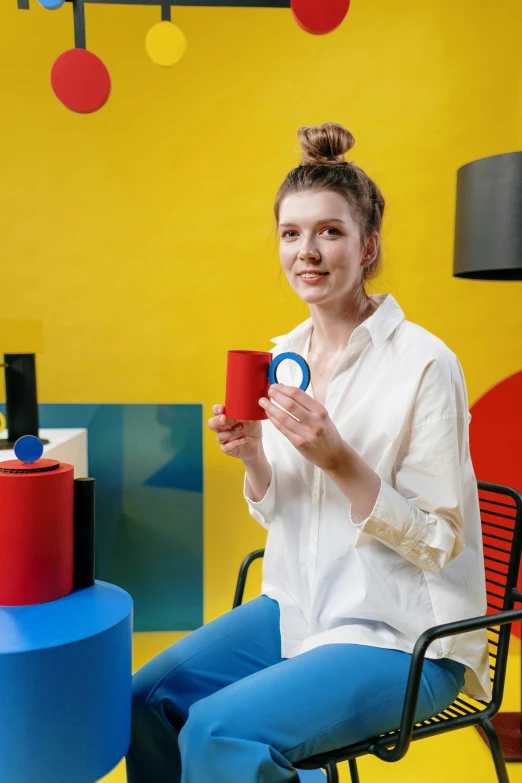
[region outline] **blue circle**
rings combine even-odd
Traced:
[[[39,3],[45,8],[49,10],[56,10],[63,6],[66,0],[38,0]]]
[[[303,379],[299,388],[304,391],[308,388],[310,381],[310,369],[306,361],[298,354],[291,352],[285,352],[278,355],[271,363],[269,367],[269,378],[270,384],[277,383],[277,369],[280,363],[286,359],[290,359],[296,362],[300,366],[303,373]]]
[[[14,449],[16,457],[21,461],[25,463],[32,463],[38,460],[42,456],[44,448],[42,443],[39,438],[31,435],[27,435],[18,439],[15,444]]]

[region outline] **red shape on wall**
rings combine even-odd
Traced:
[[[51,76],[51,85],[56,96],[68,109],[80,113],[94,113],[103,107],[109,98],[111,87],[110,75],[104,63],[94,54],[84,49],[70,49],[59,56],[52,67]]]
[[[505,485],[522,492],[522,461],[521,457],[522,435],[522,372],[518,372],[505,379],[489,390],[471,408],[472,420],[470,424],[470,448],[475,474],[478,480]],[[520,637],[520,623],[513,625],[513,632]],[[522,578],[519,577],[518,589],[522,589]],[[495,556],[499,558],[499,553],[495,551]]]
[[[324,34],[332,31],[341,24],[349,10],[350,4],[350,0],[291,0],[291,7],[294,17],[297,22],[306,32],[314,34]]]

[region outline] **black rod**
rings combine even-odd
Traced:
[[[95,582],[95,478],[79,478],[74,480],[74,545],[73,590],[83,589],[93,586]]]
[[[172,2],[168,5],[179,7],[231,7],[236,8],[241,7],[250,8],[254,7],[261,8],[290,8],[290,0],[182,0],[179,2]],[[144,5],[160,6],[165,4],[164,0],[83,0],[84,3],[112,4],[131,5]],[[78,0],[67,0],[65,1],[74,3]]]
[[[73,4],[74,26],[74,30],[75,48],[86,49],[86,34],[85,17],[84,0],[72,0]]]

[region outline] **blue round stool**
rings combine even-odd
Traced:
[[[127,753],[130,741],[132,677],[132,637],[133,601],[128,593],[115,585],[96,580],[94,586],[72,592],[60,599],[37,605],[8,607],[0,606],[0,774],[4,783],[93,783],[109,773]]]

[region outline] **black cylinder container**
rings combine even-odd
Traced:
[[[95,478],[76,478],[74,482],[74,544],[73,591],[93,586],[95,582]]]
[[[7,438],[8,444],[14,444],[20,437],[28,435],[39,436],[39,420],[37,396],[35,354],[4,354],[5,365],[6,413],[8,433]]]

